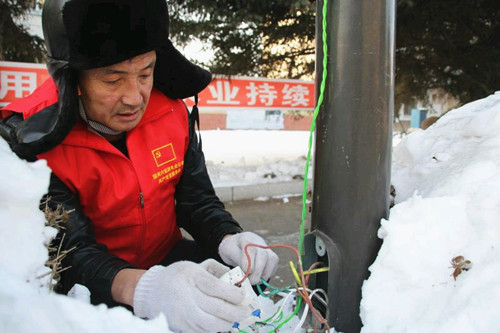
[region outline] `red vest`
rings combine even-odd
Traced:
[[[92,222],[98,243],[106,244],[110,252],[120,257],[139,268],[148,268],[160,262],[178,241],[182,235],[176,223],[174,192],[183,170],[184,157],[189,141],[187,111],[181,100],[172,100],[153,88],[146,111],[138,126],[127,133],[126,141],[129,154],[128,158],[101,136],[87,129],[87,125],[82,121],[78,122],[63,142],[53,149],[37,157],[47,160],[50,168],[79,198],[84,212]],[[46,88],[45,96],[46,100],[53,101],[57,92]],[[33,114],[33,108],[24,108],[26,114]]]

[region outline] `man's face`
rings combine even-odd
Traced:
[[[134,128],[139,122],[144,114],[146,107],[148,103],[153,85],[153,74],[156,57],[155,51],[151,51],[120,63],[104,67],[80,71],[79,86],[81,93],[81,97],[88,118],[101,123],[114,130],[121,131],[128,131]]]

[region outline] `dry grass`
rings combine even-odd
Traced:
[[[38,278],[42,278],[48,275],[51,277],[50,282],[49,289],[53,291],[60,279],[60,273],[71,267],[62,267],[62,261],[69,252],[73,251],[76,247],[66,250],[62,250],[62,246],[65,236],[65,225],[69,219],[69,215],[73,210],[66,211],[60,204],[55,210],[51,209],[48,204],[50,200],[50,197],[48,197],[42,204],[43,208],[42,210],[45,215],[46,222],[45,225],[57,229],[61,239],[57,237],[50,242],[47,247],[49,252],[49,258],[45,264],[48,267],[52,270]]]

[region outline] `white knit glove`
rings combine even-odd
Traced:
[[[232,235],[224,239],[220,244],[218,250],[220,256],[225,263],[232,266],[239,266],[245,273],[248,268],[248,260],[244,251],[245,246],[249,243],[253,243],[265,246],[267,246],[266,242],[261,237],[254,233],[250,232],[244,232],[238,234]],[[271,249],[264,249],[257,247],[251,246],[247,249],[251,259],[251,270],[249,276],[250,283],[254,285],[259,283],[261,276],[264,280],[268,280],[277,269],[279,260],[278,256]]]
[[[187,261],[182,261],[166,266],[153,266],[141,277],[136,287],[134,295],[134,313],[138,316],[144,318],[155,318],[160,312],[166,315],[170,329],[176,332],[208,332],[229,331],[234,322],[242,320],[250,315],[248,306],[241,304],[245,296],[242,289],[218,279],[230,269],[211,258],[199,264]]]

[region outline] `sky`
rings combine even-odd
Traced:
[[[389,220],[382,220],[378,235],[383,241],[379,254],[370,269],[371,276],[363,285],[360,312],[364,332],[495,332],[500,325],[500,175],[500,92],[483,99],[473,102],[446,114],[427,130],[416,129],[406,136],[395,135],[392,163],[392,183],[396,189],[396,205],[391,209]],[[84,288],[76,289],[72,296],[55,295],[48,290],[49,279],[44,264],[47,259],[46,243],[54,236],[56,230],[44,226],[44,218],[37,204],[48,188],[50,171],[44,160],[31,163],[19,160],[0,138],[0,332],[18,333],[31,332],[170,332],[164,316],[145,322],[122,308],[108,309],[105,305],[93,306],[88,303],[89,296]],[[202,132],[203,144],[213,184],[242,184],[289,180],[296,174],[303,174],[308,137],[307,132],[263,131],[208,131]],[[285,315],[291,314],[293,298],[284,291],[278,304],[259,296],[264,315],[275,312],[282,304]],[[292,332],[304,317],[299,312],[279,332]],[[274,180],[262,176],[273,171],[277,176]],[[257,331],[270,331],[270,326],[262,326]]]

